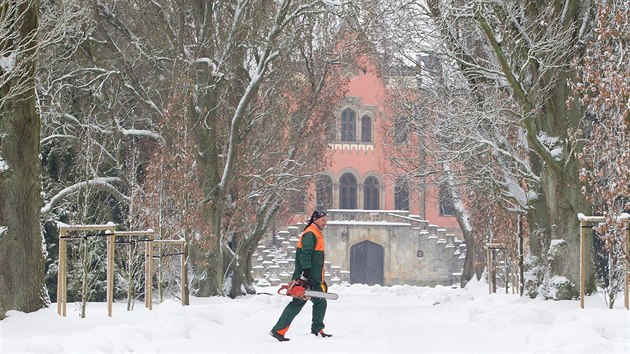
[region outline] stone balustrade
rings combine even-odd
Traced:
[[[298,241],[298,227],[290,227],[288,231],[277,233],[283,236],[276,237],[276,246],[272,245],[268,247],[261,243],[252,257],[252,275],[257,286],[278,286],[289,282],[294,271],[296,248]],[[325,262],[325,280],[329,285],[336,284],[350,285],[349,280],[349,272],[343,273],[340,266],[334,266],[329,262]]]

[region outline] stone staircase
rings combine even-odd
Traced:
[[[466,250],[464,242],[448,230],[432,224],[428,221],[401,211],[366,211],[330,210],[329,215],[327,247],[327,259],[341,264],[333,264],[326,262],[325,279],[328,285],[350,285],[350,271],[346,269],[342,270],[344,264],[349,267],[350,247],[363,239],[359,236],[363,234],[379,235],[380,239],[373,238],[375,242],[389,248],[389,259],[386,263],[386,285],[405,284],[421,286],[459,286]],[[281,231],[261,241],[252,259],[252,273],[257,286],[277,286],[288,283],[294,270],[296,247],[301,226],[288,226],[286,231]]]
[[[296,248],[299,234],[298,227],[290,226],[287,231],[279,231],[271,242],[260,241],[256,251],[252,256],[252,273],[256,286],[279,286],[289,282],[294,271],[295,263]],[[330,286],[340,284],[338,285],[350,286],[350,271],[341,270],[341,266],[334,266],[329,262],[325,261],[325,281]]]

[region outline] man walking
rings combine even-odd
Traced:
[[[324,280],[324,245],[323,230],[327,224],[328,218],[327,214],[323,211],[316,210],[312,214],[298,241],[295,262],[295,270],[291,280],[300,279],[308,284],[311,290],[327,292],[327,286]],[[287,305],[275,326],[271,330],[270,334],[279,341],[288,341],[285,335],[289,328],[291,323],[306,303],[308,301],[296,298],[292,298],[294,299]],[[311,298],[313,306],[311,333],[317,336],[326,337],[333,336],[322,331],[325,327],[323,322],[327,305],[326,299],[320,298]]]

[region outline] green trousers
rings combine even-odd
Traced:
[[[293,320],[302,309],[307,301],[295,298],[285,307],[285,308],[277,323],[272,330],[284,335],[291,324]],[[313,298],[309,299],[313,302],[313,304],[311,332],[318,332],[325,327],[323,322],[327,306],[326,299],[318,298]]]

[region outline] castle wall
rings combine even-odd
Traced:
[[[384,251],[383,269],[384,273],[384,285],[388,286],[405,284],[422,286],[449,285],[459,282],[459,277],[463,264],[463,254],[460,248],[462,242],[457,240],[454,234],[449,234],[446,229],[441,229],[425,221],[413,220],[392,216],[389,211],[329,210],[329,223],[324,233],[325,237],[327,261],[339,266],[344,270],[350,270],[350,251],[352,246],[367,240],[382,246]],[[397,214],[405,213],[397,210]]]
[[[408,212],[402,211],[328,210],[329,220],[324,235],[326,246],[327,280],[330,284],[350,281],[351,257],[352,247],[366,241],[370,241],[382,247],[383,251],[382,267],[383,275],[383,285],[387,286],[409,284],[407,285],[427,286],[459,284],[465,251],[462,241],[448,230],[408,216]],[[261,253],[255,256],[255,278],[261,279],[274,285],[287,281],[293,268],[298,232],[304,226],[298,224],[278,233],[277,239],[282,241],[276,246],[269,244],[261,245]]]

